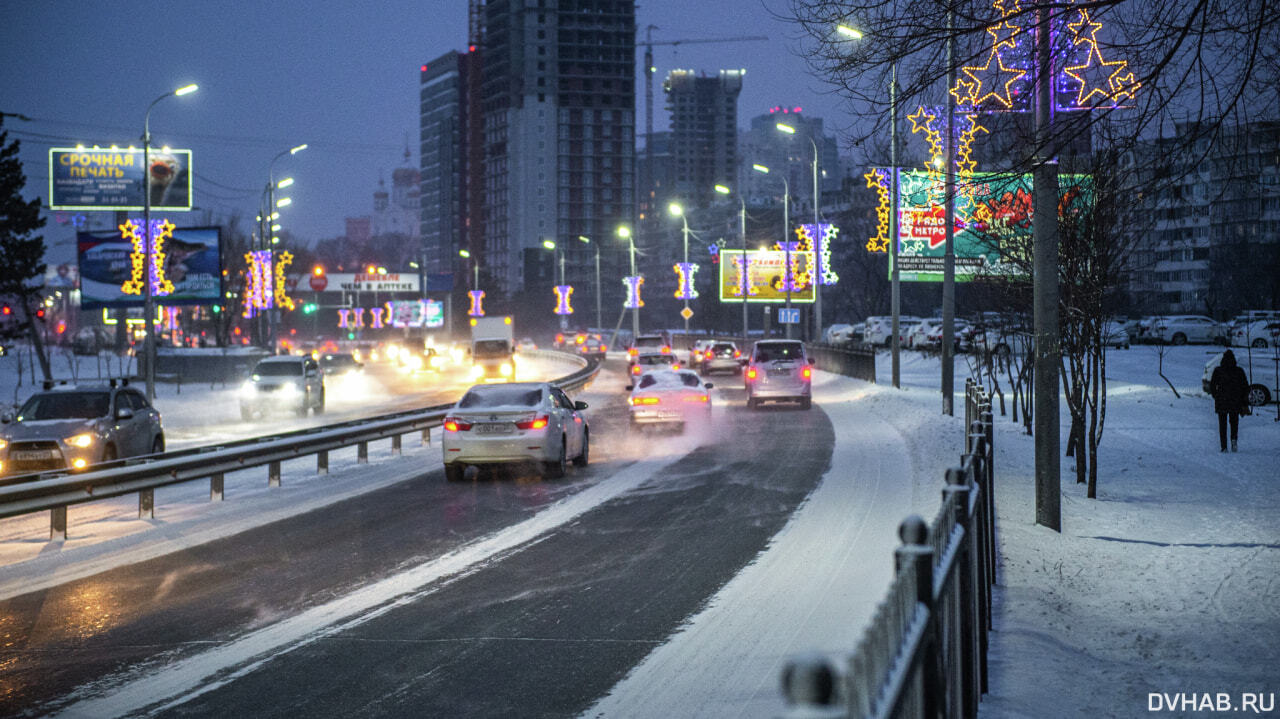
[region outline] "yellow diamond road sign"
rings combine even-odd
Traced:
[[[690,319],[694,314],[691,308],[685,307],[680,313],[682,318],[686,320]]]

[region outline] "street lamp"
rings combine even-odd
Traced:
[[[681,218],[683,226],[682,230],[683,242],[683,262],[688,265],[688,249],[689,229],[687,218],[681,205],[677,203],[670,203],[668,209],[670,214]],[[683,312],[685,335],[688,336],[689,332],[689,306],[687,296],[683,301]]]
[[[783,273],[783,283],[786,294],[785,305],[789,319],[791,304],[791,288],[792,280],[790,244],[789,237],[789,183],[785,174],[779,175],[784,185],[784,227],[782,244],[785,252],[785,265]],[[770,171],[768,167],[758,164],[753,164],[753,170],[767,175]],[[791,323],[787,322],[785,326],[785,335],[787,339],[791,339]]]
[[[473,281],[471,289],[474,291],[478,289],[478,273],[479,269],[478,262],[478,258],[472,261],[473,271]],[[471,253],[465,249],[461,249],[458,253],[460,257],[467,259],[471,259],[472,257]]]
[[[149,150],[151,138],[149,130],[149,117],[154,106],[162,100],[172,96],[181,96],[195,92],[199,87],[193,83],[164,94],[152,101],[145,114],[143,142],[144,146],[144,219],[145,231],[144,264],[146,270],[144,283],[144,346],[143,350],[146,363],[145,378],[147,400],[153,401],[155,397],[155,343],[153,282],[155,277],[154,266],[154,250],[153,233],[150,219],[151,199],[151,175],[149,157]]]
[[[819,154],[815,139],[811,130],[808,137],[813,150],[813,159],[812,164],[814,225],[811,250],[814,254],[814,278],[815,303],[814,310],[814,336],[817,340],[821,340],[822,324],[822,254],[820,244],[826,239],[819,227],[820,192],[819,187]],[[776,123],[777,130],[794,135],[796,130],[792,127],[783,123]]]
[[[625,225],[622,225],[617,228],[616,233],[620,238],[627,240],[629,246],[630,260],[630,273],[632,277],[636,276],[635,246],[630,228]],[[632,319],[633,339],[639,335],[639,323],[638,314],[639,306],[632,307]]]
[[[271,265],[274,271],[274,255],[273,246],[279,243],[279,237],[274,234],[281,226],[273,222],[280,216],[276,210],[291,205],[293,201],[288,197],[275,198],[275,190],[286,188],[294,184],[293,177],[283,179],[277,183],[274,179],[274,166],[277,161],[287,155],[293,155],[305,149],[309,146],[305,143],[282,151],[273,157],[269,164],[268,182],[264,191],[265,209],[260,215],[260,238],[263,250],[267,250]],[[272,355],[276,352],[276,309],[273,295],[271,306],[267,308],[267,337]],[[274,295],[274,288],[269,291]]]
[[[740,230],[743,254],[741,267],[742,285],[741,289],[742,293],[743,347],[745,352],[749,337],[748,324],[748,286],[749,280],[748,275],[747,246],[745,226],[745,200],[740,192],[737,197],[740,201]],[[732,195],[732,190],[726,186],[717,184],[714,188],[717,193],[725,195]]]
[[[543,248],[552,251],[559,264],[559,285],[565,285],[565,261],[564,254],[559,248],[556,242],[551,240],[543,240],[542,244]],[[560,326],[562,330],[568,328],[568,319],[567,315],[560,315]]]
[[[602,312],[602,294],[600,260],[600,249],[598,244],[594,245],[595,253],[596,293],[597,322],[596,327],[603,329]],[[591,244],[590,238],[585,236],[579,235],[578,240],[586,244]]]

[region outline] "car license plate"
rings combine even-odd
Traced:
[[[787,369],[771,369],[767,371],[767,376],[772,377],[785,377],[791,375],[791,370]]]
[[[477,425],[476,431],[480,434],[509,434],[513,432],[514,426],[510,423],[486,423]]]
[[[26,450],[24,451],[14,451],[11,458],[16,461],[37,461],[55,458],[53,450]]]

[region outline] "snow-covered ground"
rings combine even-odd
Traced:
[[[1032,439],[1007,417],[997,417],[997,502],[1001,556],[991,659],[991,690],[980,710],[987,717],[1132,716],[1148,713],[1148,693],[1203,692],[1280,692],[1280,427],[1273,408],[1242,419],[1240,453],[1219,454],[1212,402],[1200,389],[1200,375],[1211,348],[1191,346],[1167,349],[1163,371],[1183,395],[1179,400],[1156,373],[1156,349],[1138,346],[1109,354],[1110,390],[1098,499],[1088,500],[1063,459],[1062,534],[1034,525]],[[780,714],[779,673],[788,655],[809,650],[840,652],[851,650],[888,585],[898,522],[911,512],[931,518],[939,502],[943,470],[960,459],[961,419],[942,416],[938,360],[904,352],[901,391],[890,388],[888,355],[878,357],[879,385],[818,373],[814,396],[836,427],[837,445],[831,468],[820,485],[763,553],[587,714],[594,716],[755,716]],[[0,569],[0,597],[36,582],[58,581],[131,552],[135,558],[206,539],[293,503],[336,501],[330,491],[368,489],[368,478],[388,483],[425,463],[438,463],[438,448],[412,448],[406,443],[406,456],[357,469],[352,458],[332,458],[333,476],[311,481],[306,466],[286,474],[285,488],[268,492],[261,472],[235,490],[228,476],[228,502],[212,507],[200,482],[188,486],[189,498],[157,499],[159,520],[140,521],[123,511],[111,522],[149,529],[78,547],[73,539],[56,549],[39,537],[0,538],[0,551],[27,552],[27,559]],[[259,493],[254,502],[232,502],[242,491]],[[957,360],[957,384],[962,387],[967,365]]]

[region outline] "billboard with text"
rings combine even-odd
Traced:
[[[140,211],[144,209],[144,163],[151,179],[151,206],[153,210],[186,211],[192,208],[191,177],[191,151],[183,149],[152,148],[148,159],[141,148],[117,149],[51,148],[49,152],[50,207],[55,210],[107,210]]]
[[[784,303],[787,299],[787,291],[783,282],[787,253],[779,250],[747,251],[747,302],[760,303]],[[743,302],[741,286],[742,282],[740,267],[743,250],[721,249],[719,253],[719,297],[722,302]],[[810,303],[815,301],[814,285],[808,276],[814,266],[812,252],[790,252],[792,263],[793,287],[789,297],[792,303]]]
[[[165,279],[173,284],[172,292],[157,291],[154,299],[158,305],[187,305],[220,303],[222,299],[222,281],[220,251],[220,229],[216,227],[173,228],[172,235],[157,243],[161,250],[160,265]],[[134,243],[119,232],[95,232],[77,233],[82,308],[89,309],[108,307],[141,306],[144,300],[142,295],[126,293],[123,288],[134,277]]]

